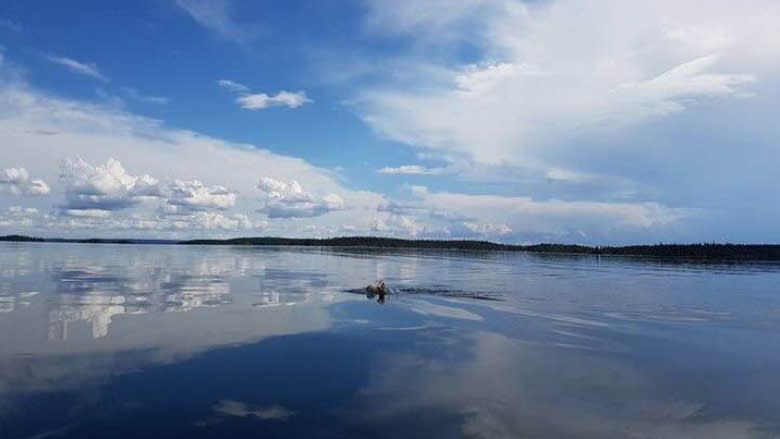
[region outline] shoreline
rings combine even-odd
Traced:
[[[391,238],[365,237],[309,238],[250,237],[225,239],[166,240],[146,239],[110,239],[90,238],[84,239],[40,238],[21,235],[0,236],[0,242],[19,242],[91,244],[179,245],[228,246],[282,246],[347,248],[441,250],[526,252],[536,254],[598,256],[650,257],[654,258],[705,261],[743,262],[780,261],[780,244],[743,244],[721,243],[664,244],[616,246],[591,246],[572,244],[559,244],[547,243],[527,245],[498,243],[489,241],[467,240],[418,240]]]

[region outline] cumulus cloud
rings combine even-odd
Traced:
[[[150,215],[142,210],[124,215],[116,215],[111,211],[99,209],[61,209],[47,214],[35,208],[16,206],[12,206],[0,214],[0,227],[6,229],[6,233],[30,233],[24,231],[35,230],[46,236],[66,236],[71,232],[86,232],[100,236],[128,236],[128,232],[137,232],[143,237],[162,237],[180,236],[184,238],[193,238],[192,232],[197,231],[199,236],[218,236],[226,232],[259,231],[269,226],[266,220],[254,219],[243,213],[228,213],[216,211],[184,211],[173,214],[162,212]]]
[[[199,211],[183,217],[175,217],[159,219],[152,224],[153,228],[174,229],[186,230],[190,229],[207,230],[217,230],[232,231],[249,230],[255,228],[261,228],[266,225],[261,221],[254,223],[247,215],[243,214],[226,215],[218,212],[210,211]]]
[[[0,213],[0,227],[8,228],[10,230],[17,230],[21,227],[29,227],[33,226],[40,216],[39,210],[35,208],[26,207],[15,205],[7,208],[5,212]]]
[[[396,175],[440,175],[446,172],[446,168],[429,168],[418,165],[404,165],[397,167],[384,167],[376,171],[381,174]]]
[[[109,78],[102,73],[94,63],[84,63],[67,57],[47,56],[46,59],[51,62],[64,67],[73,73],[89,77],[104,83],[109,82]]]
[[[60,177],[65,186],[66,203],[64,207],[65,211],[111,211],[135,206],[145,198],[159,198],[162,194],[158,181],[149,175],[135,176],[128,174],[120,162],[111,158],[103,165],[93,166],[81,159],[67,159],[61,164]]]
[[[304,91],[291,92],[283,90],[274,95],[270,95],[265,93],[252,93],[250,88],[243,84],[227,79],[221,79],[216,82],[220,87],[240,95],[236,98],[236,102],[241,108],[254,111],[275,107],[297,108],[314,101],[307,97]]]
[[[464,226],[473,232],[486,236],[501,236],[510,234],[513,231],[511,227],[505,224],[478,223],[478,222],[467,221],[463,223]]]
[[[49,233],[54,230],[60,233],[76,230],[94,231],[99,230],[103,234],[118,234],[125,237],[127,232],[142,232],[144,237],[155,236],[181,236],[189,238],[193,237],[192,230],[209,235],[215,232],[236,232],[252,230],[261,230],[267,226],[267,222],[260,220],[253,221],[247,214],[226,214],[214,211],[193,211],[172,215],[163,213],[159,215],[132,214],[124,216],[113,215],[110,211],[95,209],[86,210],[64,210],[55,215],[28,215],[27,227],[36,227]],[[1,217],[0,225],[5,225]]]
[[[0,82],[0,130],[3,134],[0,150],[2,156],[11,157],[31,175],[49,181],[63,174],[63,202],[58,206],[49,206],[54,217],[35,221],[25,233],[50,236],[81,236],[87,231],[94,236],[196,237],[215,236],[232,231],[262,229],[268,234],[292,236],[308,236],[304,226],[313,225],[320,231],[343,225],[352,225],[358,230],[368,230],[382,196],[374,192],[350,190],[328,170],[316,167],[301,159],[272,152],[259,146],[229,142],[190,131],[167,127],[158,121],[136,115],[121,108],[54,97],[31,87],[16,76],[6,74]],[[253,217],[258,202],[250,194],[257,194],[258,173],[282,182],[296,181],[302,188],[314,188],[311,204],[301,203],[297,206],[298,213],[308,215],[307,224]],[[177,180],[182,182],[201,181],[201,193],[189,186],[179,195],[173,195],[170,184]],[[290,203],[286,200],[269,203],[268,210],[275,214],[290,214]],[[108,156],[121,160],[122,171],[112,174],[113,165],[105,164]],[[234,205],[225,209],[233,198],[228,192],[247,196],[236,196]],[[59,165],[67,159],[71,162],[63,171]],[[244,215],[253,228],[246,230],[247,222],[237,215]],[[175,198],[177,205],[167,203],[169,198]],[[318,194],[339,194],[324,198]],[[4,199],[0,196],[0,208],[4,208]],[[22,232],[19,228],[7,226],[15,232]],[[226,194],[214,187],[227,188]],[[138,178],[145,173],[150,179]]]
[[[134,176],[129,174],[118,160],[110,158],[105,165],[93,166],[81,159],[66,159],[61,166],[61,179],[65,184],[66,203],[63,207],[62,213],[66,216],[100,218],[109,216],[112,211],[138,206],[143,200],[159,200],[165,204],[157,211],[164,216],[173,215],[189,217],[182,219],[171,220],[172,224],[197,222],[204,224],[231,224],[236,218],[228,219],[214,213],[196,213],[197,211],[226,210],[234,207],[238,196],[237,191],[232,191],[220,185],[208,186],[197,180],[185,180],[173,179],[166,184],[148,175]],[[224,227],[198,227],[202,228],[226,228]],[[245,224],[247,221],[240,221],[236,224]]]
[[[272,107],[278,107],[297,108],[313,101],[307,97],[305,92],[301,91],[295,92],[281,91],[274,95],[269,95],[265,93],[249,94],[237,98],[238,104],[243,108],[249,110],[260,110]]]
[[[339,195],[334,193],[322,196],[318,196],[304,191],[300,184],[294,180],[289,183],[266,177],[262,178],[258,186],[262,194],[263,204],[259,211],[268,215],[269,218],[307,218],[319,216],[335,210],[340,210],[344,208],[344,201]]]
[[[193,210],[215,209],[220,210],[225,210],[234,207],[238,193],[230,190],[222,186],[207,186],[196,180],[187,181],[175,180],[169,185],[170,193],[168,200],[169,204],[175,206]]]
[[[46,195],[50,193],[50,188],[42,179],[31,179],[28,172],[25,168],[9,168],[0,173],[0,189],[4,189],[14,195]]]
[[[301,159],[277,154],[259,146],[229,142],[190,131],[173,128],[119,108],[51,96],[5,74],[0,82],[0,130],[3,134],[0,151],[32,174],[48,181],[58,175],[58,162],[74,156],[62,169],[64,202],[59,206],[36,205],[48,214],[31,215],[33,225],[26,229],[32,234],[62,235],[126,236],[191,237],[232,235],[235,231],[260,230],[269,235],[305,236],[367,233],[378,228],[383,235],[436,237],[485,237],[513,242],[547,240],[605,243],[650,236],[649,232],[664,231],[688,219],[695,212],[658,202],[615,203],[608,201],[577,201],[535,196],[492,195],[482,187],[474,186],[462,193],[413,188],[408,199],[399,200],[390,212],[377,207],[389,204],[387,197],[375,192],[348,189],[331,171],[314,166]],[[257,175],[267,176],[258,185],[263,199],[259,209],[253,196],[258,190]],[[555,178],[572,177],[559,170],[550,175]],[[181,193],[174,194],[175,183],[178,179]],[[305,218],[305,221],[285,221],[289,218]],[[512,194],[525,187],[511,187]],[[3,228],[18,230],[14,224]]]
[[[178,238],[231,236],[233,231],[260,230],[272,235],[310,236],[305,227],[311,225],[322,231],[345,225],[368,232],[377,205],[384,197],[374,192],[348,189],[332,171],[315,166],[300,158],[272,152],[261,145],[231,142],[192,131],[169,127],[160,121],[140,116],[120,107],[53,96],[28,84],[22,71],[11,71],[12,63],[1,63],[0,69],[0,128],[3,140],[0,144],[0,156],[13,158],[15,167],[24,167],[30,176],[50,182],[63,175],[62,184],[51,188],[63,197],[54,205],[48,199],[35,202],[50,218],[39,218],[23,230],[14,225],[2,226],[8,231],[44,236],[101,236]],[[258,174],[285,182],[295,181],[312,193],[313,205],[308,206],[309,215],[329,208],[327,215],[309,216],[305,222],[277,220],[257,213]],[[184,182],[198,181],[206,189],[203,193],[188,187],[180,196],[173,195],[170,185],[177,180]],[[106,161],[111,156],[121,163],[122,172],[112,176]],[[153,180],[143,191],[145,177],[135,183],[122,174],[138,179],[144,175]],[[0,211],[9,205],[9,197],[0,197]],[[218,190],[217,185],[236,195],[234,204],[228,208],[234,196]],[[167,203],[169,198],[175,199],[176,205]],[[70,165],[60,168],[69,159]]]
[[[424,225],[413,215],[407,215],[390,212],[385,216],[378,216],[376,221],[375,230],[376,232],[389,235],[415,238],[424,232],[428,231]]]

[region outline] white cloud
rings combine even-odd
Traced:
[[[45,203],[56,197],[35,200],[40,214],[30,215],[24,228],[31,234],[51,236],[91,235],[96,236],[193,237],[230,236],[237,232],[264,230],[263,234],[287,236],[322,236],[369,234],[379,222],[380,233],[398,236],[451,237],[484,237],[509,241],[553,239],[571,241],[586,236],[590,242],[616,241],[675,226],[691,212],[657,203],[615,203],[596,201],[558,201],[549,197],[541,198],[432,192],[422,187],[413,188],[411,200],[397,203],[398,207],[382,210],[389,203],[386,197],[375,192],[346,189],[342,180],[330,170],[316,167],[301,159],[277,154],[254,145],[233,143],[186,130],[168,127],[159,121],[136,115],[122,109],[50,96],[25,84],[17,75],[0,75],[0,156],[14,158],[14,165],[48,181],[59,176],[58,163],[76,156],[63,171],[63,185],[55,185],[50,191],[66,200],[61,207]],[[259,184],[263,204],[257,209],[258,174],[267,177]],[[22,231],[18,222],[0,224],[6,230]],[[171,184],[177,180],[182,183],[181,196],[173,194]],[[9,203],[0,198],[0,209]],[[621,235],[622,231],[637,232],[633,235]],[[480,192],[476,185],[467,192]]]
[[[190,230],[188,229],[207,230],[220,230],[231,231],[250,230],[254,228],[261,228],[265,226],[265,222],[259,221],[254,224],[247,215],[243,214],[225,215],[218,212],[208,211],[198,211],[187,216],[166,218],[158,221],[153,224],[155,228]]]
[[[160,183],[157,179],[148,175],[137,176],[129,175],[120,162],[110,158],[105,165],[95,167],[80,159],[66,159],[61,166],[61,178],[65,185],[66,202],[61,212],[65,215],[75,217],[106,218],[113,211],[137,207],[144,201],[158,200],[158,215],[153,218],[154,225],[148,228],[177,228],[181,224],[199,223],[199,228],[250,228],[244,224],[252,222],[222,216],[212,212],[197,212],[212,210],[227,210],[235,206],[238,193],[219,185],[207,186],[197,180],[185,180],[173,179],[167,184]],[[226,227],[225,224],[237,224],[241,226]],[[175,215],[179,218],[163,218]]]
[[[231,80],[225,79],[221,79],[216,82],[219,86],[233,92],[240,93],[246,93],[250,92],[250,88],[245,85]]]
[[[314,101],[307,97],[305,91],[291,92],[282,90],[275,95],[269,95],[265,93],[252,93],[250,88],[243,84],[227,79],[220,79],[216,83],[223,88],[239,95],[236,99],[236,102],[241,108],[249,110],[261,110],[273,107],[278,107],[297,108]]]
[[[378,170],[377,172],[382,174],[397,175],[399,174],[404,175],[440,175],[446,172],[446,168],[428,168],[418,165],[403,165],[398,167],[385,167]]]
[[[184,238],[208,236],[213,233],[251,231],[258,231],[268,227],[268,222],[262,219],[253,219],[242,213],[227,213],[215,211],[186,211],[170,214],[163,212],[152,214],[142,211],[120,215],[112,211],[100,209],[62,209],[52,213],[43,213],[35,208],[16,206],[10,206],[5,213],[0,214],[0,227],[6,229],[5,233],[27,233],[31,230],[49,237],[67,236],[72,231],[86,231],[97,236],[128,236],[128,232],[138,232],[140,237],[169,237],[178,236]],[[199,235],[193,235],[192,231],[197,231]]]
[[[72,217],[83,218],[107,218],[111,216],[111,210],[95,209],[64,209],[61,213],[66,216]]]
[[[0,226],[9,230],[17,230],[21,228],[29,227],[33,226],[40,215],[38,209],[15,205],[9,207],[4,214],[0,213]]]
[[[0,146],[3,156],[16,158],[34,175],[58,176],[58,163],[66,158],[79,157],[88,163],[102,162],[111,156],[120,159],[123,167],[142,170],[150,175],[181,180],[217,181],[240,192],[249,193],[255,191],[257,171],[274,179],[286,181],[295,179],[305,186],[317,187],[329,192],[340,192],[344,190],[329,171],[315,167],[298,158],[278,154],[254,145],[228,142],[189,131],[167,127],[157,121],[114,108],[52,97],[30,88],[21,82],[0,82],[0,106],[5,110],[0,115],[0,127],[4,140]],[[40,160],[47,156],[51,160]]]
[[[467,221],[462,224],[466,227],[473,232],[486,236],[501,236],[510,234],[513,231],[511,227],[505,224],[500,224],[482,223]]]
[[[600,131],[624,128],[691,109],[716,99],[732,99],[749,96],[762,71],[779,67],[780,40],[766,38],[780,13],[780,5],[769,0],[741,4],[725,1],[709,2],[706,9],[694,2],[660,1],[623,2],[619,0],[527,3],[511,0],[472,0],[453,6],[449,2],[404,0],[390,3],[373,1],[367,21],[375,32],[391,37],[403,35],[414,41],[402,60],[387,64],[390,77],[381,84],[357,89],[356,105],[364,120],[380,133],[398,141],[439,152],[459,154],[480,163],[495,164],[509,163],[519,167],[569,167],[571,163],[549,163],[549,148],[599,136]],[[447,55],[460,41],[476,49],[482,59],[474,64],[454,64]]]
[[[128,208],[136,205],[146,198],[158,198],[162,195],[158,181],[149,175],[135,176],[128,174],[120,162],[111,158],[103,165],[93,166],[80,159],[67,159],[61,164],[60,178],[65,186],[66,203],[64,207],[67,211],[91,210],[104,211],[110,211]]]
[[[222,186],[206,186],[202,183],[196,180],[188,181],[174,180],[169,186],[170,192],[168,203],[171,205],[193,210],[212,209],[225,210],[231,208],[235,205],[238,194]]]
[[[546,178],[553,181],[557,181],[575,183],[582,183],[594,180],[597,177],[586,173],[583,173],[561,168],[550,168],[545,173]]]
[[[274,95],[269,95],[265,93],[249,94],[238,97],[236,102],[243,108],[249,110],[260,110],[272,107],[278,107],[297,108],[313,101],[307,97],[305,92],[300,91],[296,92],[281,91]]]
[[[0,173],[0,189],[4,189],[15,195],[46,195],[50,193],[50,188],[42,179],[31,179],[28,172],[25,168],[9,168]]]
[[[390,212],[387,216],[378,216],[376,223],[376,232],[393,236],[398,236],[416,238],[420,233],[429,232],[435,233],[435,231],[430,231],[415,217],[411,215],[407,215]]]
[[[379,209],[377,221],[378,231],[383,234],[441,238],[473,238],[530,242],[544,241],[587,242],[601,242],[650,230],[667,230],[676,226],[682,221],[698,213],[694,210],[668,207],[657,203],[621,203],[551,200],[538,201],[529,197],[467,194],[448,192],[432,192],[423,186],[411,186],[412,200],[385,204]]]
[[[344,208],[344,200],[338,195],[334,193],[322,196],[318,196],[304,191],[300,184],[294,180],[289,183],[266,177],[261,179],[258,187],[262,193],[263,205],[258,211],[267,214],[269,218],[307,218],[319,216],[335,210],[340,210]]]
[[[71,166],[66,167],[64,184],[51,187],[52,194],[66,200],[58,205],[46,204],[48,199],[35,205],[48,213],[29,220],[23,231],[19,222],[7,222],[0,225],[7,230],[45,236],[82,236],[85,231],[94,236],[193,237],[224,236],[232,231],[261,230],[271,235],[307,236],[306,226],[312,225],[321,230],[348,225],[367,231],[383,196],[375,193],[347,189],[332,171],[314,166],[301,159],[274,153],[254,145],[229,142],[190,131],[168,127],[155,120],[135,115],[120,108],[53,97],[31,87],[16,76],[0,70],[0,157],[14,157],[16,167],[24,167],[30,175],[49,180],[58,180],[61,163],[71,158]],[[310,206],[298,206],[300,212],[309,216],[306,223],[267,219],[256,214],[257,173],[279,181],[297,181],[301,187],[317,189]],[[186,182],[199,181],[205,192],[188,187],[183,196],[174,198],[178,205],[168,204],[169,197],[174,199],[170,185],[176,180]],[[285,199],[277,206],[289,214],[289,204]],[[0,196],[0,208],[6,208],[8,201]],[[106,164],[107,157],[114,157],[117,164]],[[218,188],[230,188],[223,193]],[[144,180],[149,184],[142,190]]]
[[[34,208],[27,208],[20,206],[12,206],[8,208],[8,211],[13,214],[36,214],[39,212],[38,209]]]
[[[160,236],[180,236],[191,239],[193,230],[205,233],[214,232],[234,232],[264,229],[268,223],[260,219],[254,221],[246,214],[228,214],[212,211],[192,211],[188,213],[171,215],[166,214],[154,215],[139,214],[119,215],[107,210],[95,209],[76,210],[67,208],[56,215],[41,215],[34,212],[25,214],[27,227],[36,227],[51,236],[54,230],[56,237],[74,230],[86,230],[99,235],[111,234],[125,236],[128,231],[139,232],[141,237]],[[16,214],[12,223],[0,217],[0,227],[18,226],[21,214]]]
[[[230,4],[228,0],[177,0],[176,4],[186,12],[195,22],[227,39],[241,43],[245,42],[252,37],[252,34],[246,30],[235,21],[231,15]]]
[[[673,223],[693,214],[691,210],[670,208],[654,203],[614,203],[552,200],[538,201],[528,197],[489,195],[477,195],[440,192],[431,192],[422,187],[416,187],[413,194],[424,202],[425,206],[439,210],[485,218],[505,219],[506,223],[519,225],[514,227],[520,230],[532,230],[537,227],[543,229],[549,227],[571,227],[579,222],[586,223],[591,221],[611,226],[623,226],[645,228]]]
[[[109,82],[109,78],[102,73],[100,71],[96,65],[92,63],[86,63],[80,62],[71,58],[52,56],[47,56],[46,59],[51,62],[62,66],[74,73],[90,77],[101,82]]]

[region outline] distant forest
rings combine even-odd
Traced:
[[[623,256],[639,256],[703,260],[780,261],[780,245],[717,244],[713,243],[687,244],[669,244],[618,246],[590,246],[559,244],[515,245],[473,240],[415,240],[374,237],[348,237],[317,239],[304,239],[269,237],[252,237],[221,240],[196,240],[180,241],[158,240],[108,239],[46,239],[17,235],[0,236],[0,241],[25,242],[58,242],[104,244],[168,244],[191,245],[269,246],[348,247],[430,249],[480,251],[515,251],[548,254],[565,254]]]
[[[200,240],[182,241],[181,244],[194,245],[273,245],[346,247],[407,248],[431,249],[515,251],[536,253],[555,254],[607,255],[624,256],[651,256],[656,257],[724,260],[780,260],[780,245],[710,244],[706,243],[694,244],[666,244],[623,246],[590,246],[548,243],[529,245],[515,245],[473,240],[414,240],[373,237],[350,237],[319,239],[299,239],[264,237],[240,238],[224,240]]]
[[[22,235],[8,235],[0,237],[0,241],[13,242],[44,242],[44,239],[42,238],[31,237]]]

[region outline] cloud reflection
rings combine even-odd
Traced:
[[[654,273],[637,264],[628,269],[616,263],[595,268],[579,259],[564,263],[518,255],[452,256],[385,253],[380,255],[306,249],[47,245],[0,248],[0,288],[4,313],[0,315],[0,420],[9,407],[56,413],[63,406],[81,407],[75,417],[125,416],[119,409],[81,403],[133,397],[141,381],[146,403],[170,397],[177,416],[185,412],[187,428],[215,425],[294,429],[317,418],[326,434],[348,425],[381,437],[410,437],[432,432],[445,437],[765,437],[776,409],[775,351],[755,348],[777,345],[775,326],[748,326],[745,307],[767,302],[776,288],[775,275],[750,277],[755,303],[740,298],[743,308],[712,300],[712,286],[745,281],[721,275],[694,279],[702,290],[682,289],[694,274],[669,281],[668,272]],[[728,306],[730,316],[742,318],[716,331],[698,321],[658,319],[657,305],[683,310],[687,300],[714,316]],[[339,294],[381,277],[405,290],[380,308],[356,294]],[[177,392],[160,396],[170,382],[199,399],[182,402]],[[439,293],[456,290],[498,292],[500,296],[472,297]],[[309,403],[319,397],[331,413],[320,417]],[[46,405],[32,406],[54,394],[69,398]],[[128,386],[117,394],[118,381]]]
[[[106,381],[109,377],[149,365],[176,362],[216,347],[254,342],[268,337],[323,330],[332,324],[326,307],[339,300],[324,273],[301,270],[302,257],[289,254],[248,252],[214,248],[203,249],[171,247],[118,246],[48,245],[39,247],[0,247],[0,287],[0,416],[6,399],[32,391],[78,389],[85,391]],[[267,411],[252,408],[253,416],[293,416],[286,412],[266,407]],[[41,293],[9,293],[5,291],[28,291],[34,289]]]
[[[444,357],[435,349],[379,356],[372,365],[373,377],[361,391],[355,405],[361,413],[354,418],[378,428],[416,419],[428,420],[408,422],[407,428],[412,432],[416,425],[436,425],[440,432],[457,421],[458,436],[479,438],[556,437],[608,438],[631,437],[666,438],[775,438],[765,429],[771,424],[739,419],[726,419],[710,404],[683,399],[686,395],[678,390],[657,388],[647,370],[630,362],[584,354],[579,352],[532,345],[492,333],[480,333],[470,336],[440,330],[433,333],[420,333],[418,347],[431,337],[444,338],[451,344],[462,348],[459,355]],[[456,415],[459,421],[443,418],[443,414]]]
[[[96,295],[90,296],[67,295],[58,296],[59,304],[56,308],[49,311],[49,320],[48,333],[49,340],[67,340],[69,324],[73,322],[86,321],[91,325],[91,333],[93,338],[100,338],[107,335],[113,317],[130,312],[132,308],[125,305],[126,299],[121,295],[111,296]],[[143,308],[139,308],[137,312],[143,312]]]
[[[279,421],[285,422],[297,413],[278,405],[274,405],[266,407],[261,407],[251,406],[243,402],[231,400],[222,400],[213,408],[216,413],[223,416],[242,417],[255,417],[262,420]]]
[[[38,292],[24,292],[23,293],[11,294],[5,293],[7,294],[0,293],[0,313],[9,313],[14,311],[18,306],[25,307],[30,305],[28,298],[32,297],[38,294]]]

